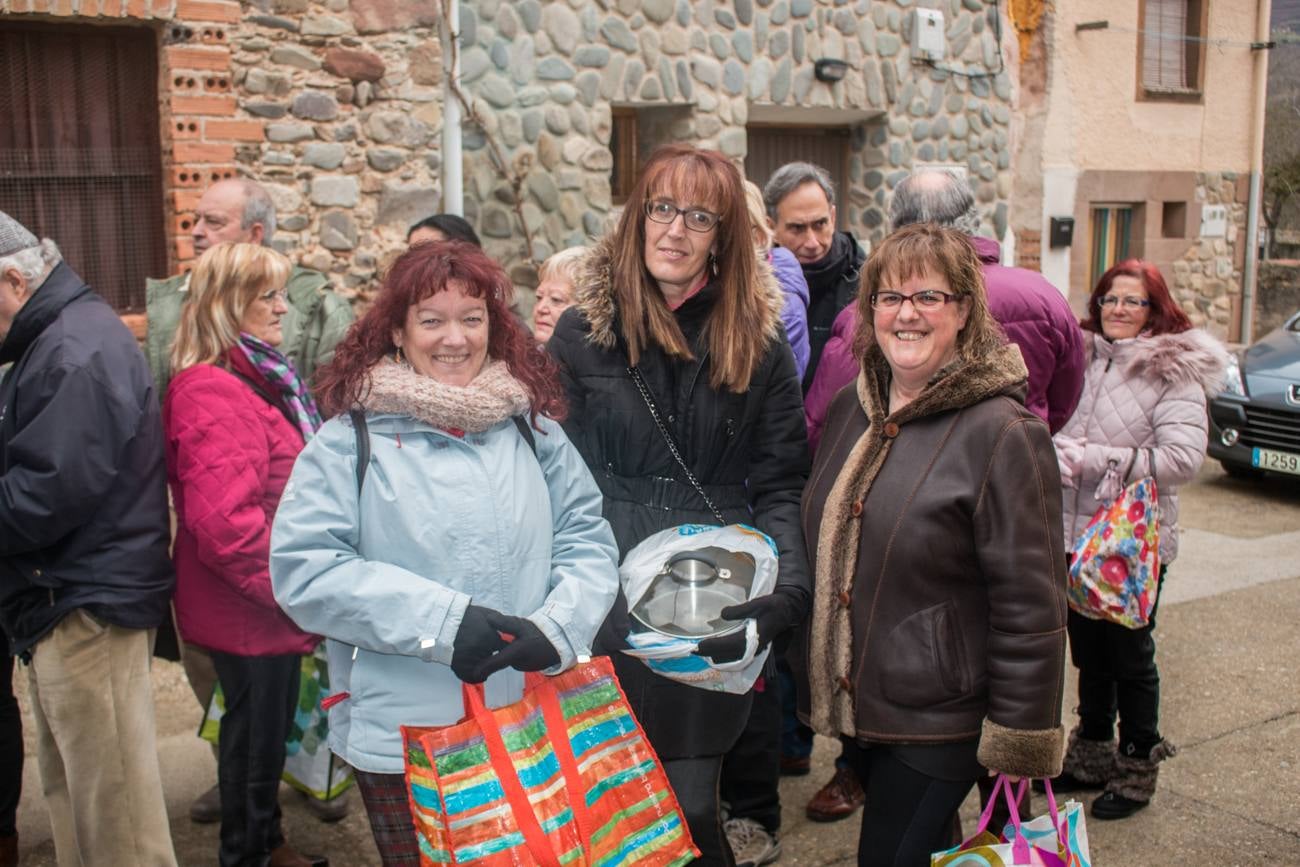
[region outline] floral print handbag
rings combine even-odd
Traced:
[[[1128,484],[1109,502],[1103,502],[1072,547],[1066,598],[1071,609],[1088,618],[1108,620],[1131,629],[1146,627],[1156,601],[1159,570],[1159,510],[1153,451],[1149,453],[1151,474]],[[1112,460],[1100,490],[1113,475],[1118,482],[1116,465]]]

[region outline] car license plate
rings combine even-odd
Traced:
[[[1254,448],[1252,455],[1252,465],[1260,469],[1300,475],[1300,455],[1259,448]]]

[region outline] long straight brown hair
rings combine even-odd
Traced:
[[[614,234],[612,279],[621,333],[634,366],[648,346],[657,346],[671,357],[690,359],[694,356],[660,288],[645,266],[645,203],[654,198],[670,198],[684,205],[705,208],[722,216],[716,228],[714,261],[718,272],[719,296],[705,327],[704,336],[710,359],[710,384],[714,388],[744,393],[770,342],[767,293],[759,278],[742,178],[737,168],[719,153],[681,145],[668,145],[655,150],[630,194]]]

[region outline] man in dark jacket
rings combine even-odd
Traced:
[[[805,393],[812,381],[836,314],[856,298],[860,282],[860,270],[866,258],[865,252],[851,233],[836,230],[835,189],[829,175],[824,169],[806,162],[793,162],[780,167],[765,185],[763,195],[775,243],[791,251],[802,266],[809,290],[808,323],[810,356],[803,380]]]
[[[0,385],[0,617],[12,652],[27,663],[41,774],[59,863],[175,865],[156,752],[154,712],[149,674],[153,632],[165,616],[173,586],[160,412],[149,370],[133,336],[106,302],[64,263],[52,241],[39,241],[17,222],[0,212],[0,365],[13,364]]]

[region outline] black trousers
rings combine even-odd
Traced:
[[[749,818],[759,822],[770,834],[779,831],[781,820],[781,808],[779,791],[781,750],[783,719],[781,690],[776,679],[764,677],[761,690],[756,688],[749,718],[740,738],[723,759],[721,779],[721,798],[729,805],[729,815],[733,818]]]
[[[956,781],[938,779],[925,774],[900,761],[887,746],[871,745],[846,752],[844,757],[851,760],[865,791],[866,799],[858,847],[858,864],[862,867],[928,867],[932,853],[949,847],[954,815],[975,783],[975,779]]]
[[[214,652],[210,654],[227,704],[220,722],[218,781],[221,798],[221,819],[219,861],[221,867],[266,867],[271,851],[284,843],[278,791],[286,757],[285,743],[289,734],[298,697],[301,656],[291,655],[253,657]]]
[[[664,769],[686,820],[695,845],[701,850],[701,857],[691,863],[700,867],[734,867],[734,859],[721,825],[719,788],[723,756],[663,760]]]
[[[1156,663],[1154,638],[1155,608],[1149,622],[1142,629],[1132,629],[1107,621],[1090,619],[1069,610],[1067,625],[1073,662],[1079,672],[1078,684],[1080,735],[1087,740],[1110,741],[1115,735],[1116,718],[1118,715],[1119,747],[1121,754],[1145,758],[1161,739],[1158,728],[1159,704],[1159,674]],[[1165,567],[1161,566],[1158,587],[1163,585]]]
[[[22,774],[24,755],[21,716],[14,692],[12,682],[15,659],[7,654],[8,638],[0,629],[0,646],[6,649],[5,655],[0,662],[0,837],[10,837],[16,835],[16,814],[21,792]]]

